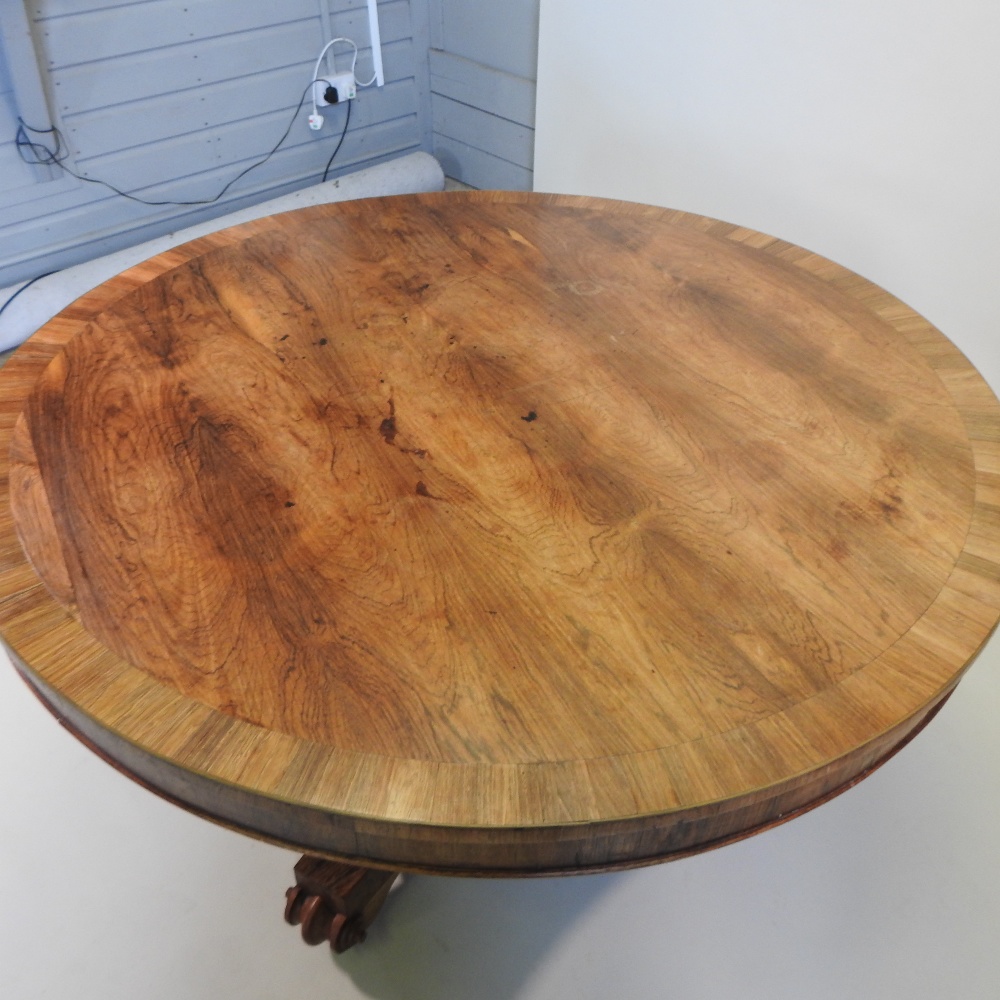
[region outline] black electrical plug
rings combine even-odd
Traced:
[[[339,101],[339,96],[337,91],[332,85],[327,87],[324,93],[324,98],[328,104],[337,104]]]

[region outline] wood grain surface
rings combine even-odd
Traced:
[[[865,772],[909,736],[953,687],[1000,617],[1000,406],[955,346],[898,300],[833,263],[769,236],[684,213],[595,199],[475,192],[382,199],[315,207],[239,226],[162,254],[94,290],[40,330],[0,374],[3,451],[10,450],[10,514],[3,514],[0,618],[5,639],[29,682],[72,726],[137,778],[215,819],[319,854],[405,868],[500,873],[595,869],[644,862],[714,844],[803,808]]]

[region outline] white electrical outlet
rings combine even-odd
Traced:
[[[353,72],[344,72],[317,78],[313,83],[313,94],[315,102],[318,107],[342,103],[356,98],[356,84]],[[332,90],[335,100],[328,99],[328,93]]]

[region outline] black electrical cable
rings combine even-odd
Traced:
[[[331,166],[344,141],[349,124],[351,115],[352,102],[348,102],[347,107],[347,112],[341,134],[336,147],[328,160],[323,173],[322,182],[326,181]]]
[[[20,157],[25,163],[56,166],[79,180],[102,185],[122,197],[150,206],[191,206],[212,204],[218,201],[234,183],[256,168],[267,162],[285,141],[313,85],[312,80],[303,92],[284,134],[264,157],[243,170],[229,181],[213,198],[187,201],[153,200],[144,199],[124,191],[105,181],[79,174],[64,163],[69,154],[60,131],[54,126],[47,129],[36,129],[29,125],[19,116],[15,142]],[[37,135],[53,134],[55,138],[55,150],[28,137],[28,131]],[[323,179],[325,180],[333,160],[339,150],[346,133],[346,124],[340,140],[324,171]],[[29,150],[34,159],[29,159],[25,150]],[[348,104],[348,122],[350,117],[350,104]]]
[[[56,273],[55,271],[41,274],[29,280],[8,297],[0,308],[0,316],[4,312],[9,305],[23,292],[32,285],[43,278]]]
[[[136,197],[104,181],[80,175],[65,165],[64,161],[69,155],[69,150],[64,148],[64,140],[58,128],[38,129],[28,126],[19,115],[15,142],[19,155],[25,163],[56,166],[80,180],[103,185],[118,195],[143,204],[155,206],[177,205],[184,206],[211,204],[219,200],[234,183],[255,168],[266,162],[278,149],[288,136],[295,121],[312,86],[311,81],[309,86],[304,90],[287,128],[275,146],[260,160],[246,168],[226,184],[214,198],[194,201],[152,201]],[[326,163],[322,179],[326,181],[332,164],[345,139],[351,116],[351,105],[349,101],[343,128],[336,147]],[[0,316],[20,294],[37,281],[57,272],[53,271],[41,274],[31,279],[10,295],[0,308]],[[28,131],[37,135],[53,134],[55,138],[55,150],[51,149],[43,143],[35,142],[28,137]],[[27,159],[25,149],[30,150],[34,159]]]
[[[186,201],[152,200],[137,197],[105,181],[80,174],[65,165],[64,161],[68,155],[68,149],[64,151],[64,142],[61,134],[55,125],[48,129],[36,129],[30,126],[19,116],[15,144],[22,159],[27,163],[57,166],[79,180],[102,185],[122,197],[150,206],[190,206],[211,204],[219,200],[234,183],[252,170],[266,162],[273,155],[286,139],[303,104],[312,87],[311,82],[303,91],[293,115],[283,135],[264,157],[243,170],[228,182],[213,198]],[[53,151],[43,144],[34,142],[26,135],[29,131],[36,134],[54,134],[57,147]],[[30,161],[25,155],[24,149],[30,149],[35,159]]]

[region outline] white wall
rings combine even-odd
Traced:
[[[790,0],[542,0],[536,121],[535,189],[626,198],[704,213],[779,235],[845,264],[891,290],[936,323],[966,352],[995,388],[1000,388],[1000,249],[996,236],[1000,219],[1000,8],[990,0],[845,0],[821,4]],[[625,995],[830,1000],[846,998],[994,1000],[1000,993],[1000,807],[1000,640],[993,641],[937,720],[893,762],[847,795],[790,825],[739,846],[617,883],[614,894],[628,919],[608,932],[625,951],[604,966],[594,962],[580,933],[565,946],[595,972],[581,996]],[[665,924],[662,945],[633,951],[628,942],[658,920]],[[675,938],[678,908],[689,912],[693,927]]]
[[[1000,6],[990,0],[840,0],[831,4],[792,0],[542,0],[534,188],[620,197],[695,211],[771,232],[830,257],[890,289],[946,331],[997,385],[1000,380],[1000,242],[996,238],[1000,223]]]

